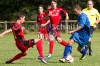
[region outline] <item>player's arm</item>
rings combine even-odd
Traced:
[[[70,19],[69,18],[68,13],[66,13],[65,23],[66,22]]]
[[[76,29],[73,30],[68,32],[68,34],[71,34],[77,31],[78,31],[83,28],[86,21],[86,18],[84,16],[80,18],[79,22],[78,26],[79,25]]]
[[[71,34],[83,28],[81,27],[83,26],[78,26],[77,28],[73,30],[68,32],[68,34]]]
[[[13,29],[9,29],[0,34],[0,38],[1,37],[6,34],[13,31],[11,30]]]
[[[50,23],[50,20],[48,20],[45,24],[41,24],[42,27],[45,26]]]
[[[97,25],[100,21],[100,15],[98,11],[96,13],[96,17],[97,19],[93,26],[95,29],[97,26]]]
[[[44,19],[47,21],[50,19],[48,18],[52,15],[52,11],[51,13],[49,10],[47,10],[44,15]]]
[[[47,22],[45,24],[41,24],[42,27],[45,26],[50,23],[50,19],[49,18],[52,14],[53,13],[49,12],[49,10],[47,10],[44,15],[44,20]]]
[[[67,10],[61,9],[61,13],[65,14],[65,22],[68,22],[69,18],[68,13],[65,11]]]
[[[36,25],[38,28],[39,30],[40,24],[38,18],[38,14],[37,16],[37,21]]]

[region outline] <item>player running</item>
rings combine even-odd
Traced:
[[[48,34],[46,26],[41,26],[41,24],[43,24],[47,23],[44,18],[45,13],[43,11],[43,6],[41,4],[38,8],[39,14],[37,16],[37,22],[39,27],[38,34],[39,39],[42,39],[44,35],[44,40],[48,40]]]
[[[33,39],[25,40],[24,34],[21,24],[22,26],[22,22],[23,24],[25,20],[25,15],[21,13],[17,15],[17,21],[13,23],[13,24],[11,28],[12,29],[10,29],[6,31],[1,34],[0,35],[1,36],[2,36],[7,33],[12,31],[14,36],[15,41],[17,48],[22,52],[20,53],[19,53],[11,59],[5,62],[8,63],[6,64],[12,63],[12,62],[21,58],[27,55],[28,48],[33,47],[36,43],[37,49],[38,51],[40,56],[37,58],[40,60],[44,63],[47,63],[44,58],[42,44],[42,40],[40,39]]]
[[[80,10],[82,10],[81,6],[77,4],[78,5],[74,5],[73,9],[74,9],[75,14],[78,15],[78,27],[77,28],[73,30],[68,32],[69,34],[73,34],[72,35],[70,38],[69,42],[68,42],[66,47],[65,48],[63,55],[63,59],[60,59],[59,61],[64,63],[65,61],[66,63],[66,58],[68,54],[70,51],[70,46],[75,42],[79,43],[78,44],[78,48],[77,49],[82,55],[82,57],[80,59],[82,60],[86,57],[87,53],[85,49],[83,48],[87,43],[90,37],[90,23],[88,17],[87,18],[86,14],[85,14]]]
[[[52,0],[51,3],[51,8],[47,10],[45,16],[49,18],[50,19],[51,27],[51,31],[48,33],[50,33],[49,37],[50,41],[49,48],[49,53],[48,58],[51,58],[52,56],[54,44],[54,40],[55,38],[58,42],[59,43],[65,46],[66,46],[67,43],[63,40],[62,40],[60,36],[61,28],[61,13],[62,13],[66,16],[65,20],[67,21],[69,18],[68,14],[64,9],[60,8],[57,7],[57,0]],[[46,24],[45,23],[45,25],[46,25]]]
[[[88,0],[87,3],[87,8],[83,9],[83,12],[88,16],[90,23],[90,27],[91,25],[90,30],[91,36],[92,36],[93,33],[96,27],[100,20],[100,15],[98,11],[98,10],[93,7],[94,5],[94,4],[93,0]],[[86,46],[85,47],[86,51],[89,50],[88,54],[90,55],[88,56],[92,56],[92,52],[91,43],[91,37],[90,38]]]

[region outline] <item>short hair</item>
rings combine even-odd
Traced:
[[[74,10],[76,8],[78,10],[82,10],[81,6],[78,4],[74,5],[73,8]]]
[[[87,3],[90,1],[94,4],[94,1],[92,0],[88,0]]]
[[[52,1],[57,3],[57,0],[52,0]]]
[[[22,13],[18,13],[17,15],[17,19],[21,19],[20,18],[25,16],[26,15]]]
[[[43,9],[43,5],[39,5],[38,7],[42,7]]]

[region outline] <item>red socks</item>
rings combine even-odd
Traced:
[[[50,41],[49,48],[49,54],[52,54],[54,45],[54,41]]]
[[[23,57],[24,56],[26,56],[22,54],[24,53],[20,53],[18,54],[13,58],[9,61],[12,62]]]
[[[43,45],[42,47],[43,43],[42,45],[42,40],[43,39],[39,40],[36,44],[37,49],[39,53],[40,57],[44,57],[43,54]]]
[[[39,52],[40,57],[43,57],[43,49],[42,44],[42,40],[39,40],[36,44],[38,52]],[[26,56],[22,53],[17,54],[14,58],[13,58],[9,61],[12,62],[23,57],[24,56]]]
[[[62,44],[64,46],[68,45],[67,44],[67,42],[63,40],[61,40],[63,41],[59,43]]]

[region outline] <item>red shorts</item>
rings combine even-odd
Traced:
[[[46,29],[47,28],[40,28],[38,31],[38,33],[43,35],[45,40],[49,39],[48,38],[48,33]]]
[[[28,49],[28,47],[21,44],[16,44],[17,48],[23,53],[27,51]]]
[[[61,28],[61,26],[57,25],[54,26],[53,24],[52,30],[50,31],[50,35],[51,34],[56,38],[60,36]]]
[[[47,30],[43,30],[41,29],[37,32],[40,34],[44,34],[42,35],[47,34]]]
[[[50,35],[51,33],[55,38],[60,37],[60,34],[61,30],[57,31],[58,30],[54,30],[50,31]]]
[[[47,34],[47,30],[46,27],[40,27],[38,31],[38,33],[43,34]]]
[[[35,43],[34,42],[34,38],[33,40],[31,39],[29,40],[28,40],[18,43],[17,41],[16,44],[17,48],[23,53],[27,51],[29,49],[27,48],[33,47]]]

